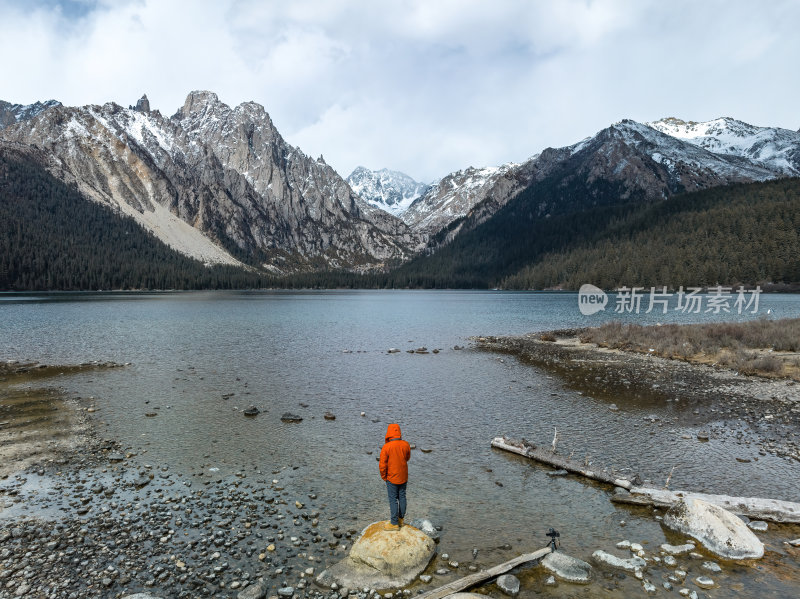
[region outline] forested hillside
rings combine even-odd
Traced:
[[[769,182],[723,186],[655,202],[613,203],[614,188],[607,184],[584,191],[587,204],[595,206],[580,211],[580,190],[569,187],[537,185],[524,192],[493,217],[430,256],[419,257],[376,281],[376,286],[401,287],[451,288],[577,289],[585,282],[608,288],[623,286],[677,286],[775,282],[798,283],[800,274],[800,179],[789,178]],[[536,214],[542,204],[554,206],[549,215]]]
[[[344,271],[305,273],[278,279],[235,267],[208,267],[171,249],[129,219],[85,198],[74,188],[49,175],[35,150],[4,145],[0,150],[0,290],[193,289],[288,287],[292,288],[445,288],[576,289],[585,282],[609,289],[620,286],[683,286],[800,282],[800,179],[723,186],[652,203],[629,197],[627,203],[618,204],[619,190],[603,179],[587,186],[579,181],[547,180],[527,189],[487,221],[466,223],[469,231],[431,255],[421,256],[388,272],[360,275]]]
[[[174,251],[145,231],[130,219],[116,214],[107,208],[86,199],[74,189],[49,174],[30,151],[4,147],[0,153],[0,290],[65,290],[144,289],[245,288],[265,286],[267,282],[260,276],[235,267],[207,267]]]
[[[800,281],[800,179],[792,178],[763,183],[743,184],[716,188],[682,196],[638,209],[615,221],[589,239],[576,238],[570,246],[538,257],[533,263],[503,281],[502,286],[515,289],[537,289],[557,287],[575,290],[586,282],[608,289],[623,286],[704,286],[767,283],[795,283]]]

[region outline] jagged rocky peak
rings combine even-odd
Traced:
[[[183,105],[173,117],[182,120],[191,115],[203,114],[219,106],[227,106],[221,103],[216,93],[210,91],[200,90],[195,90],[188,94]]]
[[[138,112],[142,112],[149,113],[151,109],[149,100],[146,94],[143,95],[137,102],[134,109]]]
[[[30,105],[14,104],[0,100],[0,130],[17,123],[33,119],[39,114],[44,111],[54,107],[62,106],[61,102],[52,99],[44,102],[38,101]]]

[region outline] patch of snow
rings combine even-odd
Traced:
[[[717,154],[744,158],[779,174],[794,176],[800,175],[800,132],[779,128],[754,126],[735,119],[725,117],[703,122],[685,121],[674,118],[666,118],[646,124],[652,129]]]

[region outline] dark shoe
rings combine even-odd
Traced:
[[[398,519],[399,523],[399,527],[403,527],[404,523],[404,518],[400,518]]]

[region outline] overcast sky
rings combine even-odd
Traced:
[[[251,99],[265,106],[282,135],[308,155],[323,156],[344,177],[357,166],[400,170],[425,183],[462,168],[522,161],[546,147],[569,145],[623,118],[645,121],[671,116],[700,121],[727,115],[760,126],[800,127],[800,34],[800,1],[554,0],[550,1],[390,0],[0,0],[0,99],[22,104],[53,98],[69,105],[102,104],[110,100],[128,106],[146,92],[153,108],[169,116],[181,106],[189,90],[209,89],[231,106]]]

